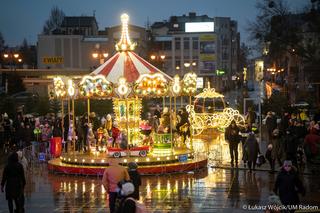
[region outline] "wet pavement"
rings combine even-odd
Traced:
[[[268,198],[272,192],[276,174],[269,174],[266,166],[250,174],[241,164],[239,169],[232,169],[228,167],[228,154],[222,141],[222,135],[217,135],[208,137],[204,136],[201,138],[206,142],[210,137],[211,142],[202,144],[195,139],[195,144],[198,150],[209,150],[208,156],[210,160],[207,169],[194,173],[174,174],[158,176],[143,176],[140,191],[141,198],[150,212],[204,212],[246,212],[256,207],[262,207],[268,203]],[[107,194],[101,184],[101,177],[91,176],[86,177],[82,176],[72,176],[57,174],[52,174],[48,172],[46,163],[36,163],[31,167],[27,173],[27,185],[25,190],[26,202],[25,207],[27,212],[37,213],[44,212],[109,212],[108,207]],[[301,202],[304,206],[308,205],[315,206],[320,204],[320,181],[318,176],[306,174],[301,176],[307,191],[306,196],[301,198]],[[4,193],[0,193],[0,213],[8,212]],[[263,212],[263,210],[257,210],[254,212]]]

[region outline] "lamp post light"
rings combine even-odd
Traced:
[[[22,61],[21,57],[20,59],[19,57],[21,56],[17,53],[13,53],[12,52],[8,53],[4,53],[3,56],[6,61],[7,59],[10,66],[10,70],[14,70],[15,72],[16,68],[17,63],[21,63]]]
[[[161,66],[162,71],[164,68],[164,63],[166,56],[163,54],[151,54],[150,57],[151,61],[156,64]]]
[[[92,52],[92,57],[95,59],[99,59],[99,61],[100,65],[104,63],[106,58],[110,55],[109,54],[105,52],[94,52],[93,54]]]

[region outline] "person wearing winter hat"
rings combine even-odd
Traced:
[[[132,197],[136,199],[137,200],[139,200],[139,187],[141,184],[141,178],[139,172],[137,170],[138,166],[137,163],[133,162],[129,162],[128,165],[128,171],[130,178],[135,188],[134,193],[133,191]]]
[[[275,185],[273,190],[277,195],[278,193],[282,204],[287,206],[288,205],[298,205],[300,202],[298,192],[305,196],[305,189],[302,182],[299,178],[298,174],[292,164],[292,161],[288,160],[285,160],[281,169],[276,179]]]

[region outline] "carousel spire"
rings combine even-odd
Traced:
[[[129,16],[126,14],[122,14],[121,16],[122,28],[122,32],[120,40],[115,46],[117,51],[131,51],[135,49],[136,43],[131,42],[129,35],[128,26]]]

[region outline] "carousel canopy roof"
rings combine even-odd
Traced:
[[[126,78],[127,82],[133,82],[137,80],[141,74],[161,73],[168,79],[172,79],[170,76],[164,73],[154,66],[139,56],[135,53],[131,51],[123,51],[117,53],[91,73],[90,75],[104,75],[109,82],[117,83],[119,78],[122,77]]]
[[[154,66],[139,56],[135,53],[133,51],[136,45],[135,43],[131,42],[128,31],[128,23],[129,17],[126,13],[121,16],[122,28],[122,32],[120,40],[116,45],[116,50],[119,51],[103,64],[93,71],[90,75],[104,75],[108,81],[113,83],[117,83],[120,77],[124,77],[127,82],[133,82],[137,80],[139,76],[143,74],[160,73],[165,76],[165,78],[172,80],[170,76],[164,73]]]

